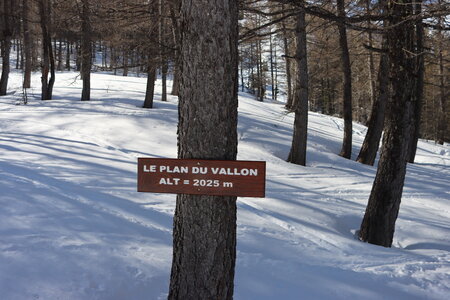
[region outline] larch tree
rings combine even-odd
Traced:
[[[39,0],[40,25],[42,33],[42,48],[41,77],[41,100],[51,100],[52,98],[54,82],[55,82],[55,64],[54,53],[52,48],[51,37],[51,6],[50,0]],[[50,72],[50,79],[48,77]]]
[[[145,98],[143,106],[145,108],[153,108],[154,95],[154,91],[158,61],[161,61],[161,55],[159,39],[160,21],[160,16],[159,9],[160,5],[157,0],[153,0],[148,2],[151,22],[149,29],[148,39],[149,45],[147,49],[147,78],[146,91]]]
[[[343,76],[343,106],[344,128],[344,133],[343,144],[341,149],[340,156],[350,159],[352,150],[352,81],[350,57],[347,38],[347,32],[344,21],[345,16],[346,16],[344,0],[337,0],[337,9],[340,19],[337,23],[339,34],[339,42],[341,53]]]
[[[237,49],[238,35],[238,0],[183,0],[181,5],[182,43],[181,52],[181,80],[179,101],[178,158],[235,160],[237,153],[237,129],[238,53]],[[173,242],[173,256],[170,285],[169,299],[233,299],[234,275],[236,253],[236,196],[214,196],[178,194],[174,219]]]
[[[300,8],[296,18],[296,26],[295,30],[297,39],[297,44],[295,58],[297,65],[296,81],[294,93],[294,105],[293,109],[295,113],[294,130],[291,148],[289,155],[288,161],[297,164],[305,166],[306,162],[307,136],[308,108],[309,92],[308,83],[309,85],[308,74],[307,45],[306,22],[306,15],[304,9]]]
[[[1,0],[2,10],[2,20],[1,45],[2,67],[2,72],[0,80],[0,97],[7,94],[8,83],[10,70],[10,59],[11,43],[13,34],[12,21],[12,0]]]
[[[424,31],[422,19],[420,17],[416,23],[415,34],[416,32],[415,45],[416,50],[414,59],[415,65],[416,79],[414,88],[415,92],[413,96],[412,117],[411,123],[412,121],[411,135],[408,152],[408,163],[414,163],[420,132],[420,125],[421,121],[424,87],[424,73],[425,69],[424,60],[425,53],[424,52]],[[422,9],[422,0],[416,0],[414,7],[414,13],[416,16],[420,16]]]
[[[30,25],[29,19],[30,17],[30,0],[22,0],[22,16],[23,38],[23,42],[24,64],[24,73],[23,88],[31,88],[31,82],[32,60],[32,45]]]
[[[412,0],[387,0],[387,49],[389,60],[389,76],[391,93],[388,99],[386,120],[381,156],[372,189],[359,233],[359,237],[363,241],[386,247],[391,247],[395,229],[395,223],[398,215],[406,172],[409,138],[410,140],[410,123],[412,100],[415,83],[414,44],[414,33],[413,6]]]
[[[373,165],[375,161],[379,146],[383,130],[386,107],[389,96],[389,80],[387,75],[389,71],[389,64],[386,45],[386,34],[383,34],[382,39],[382,46],[379,65],[377,80],[376,96],[372,104],[372,108],[368,122],[368,128],[362,145],[360,151],[356,160],[361,163],[369,165]],[[380,1],[382,7],[385,7],[385,0]]]
[[[90,91],[92,59],[92,34],[90,6],[89,0],[82,0],[81,3],[80,15],[81,21],[81,33],[82,37],[81,44],[81,74],[83,85],[82,90],[81,101],[86,101],[90,100]]]
[[[389,66],[387,54],[382,53],[380,60],[377,84],[378,87],[377,91],[377,95],[374,100],[368,123],[368,127],[366,135],[357,158],[358,162],[369,165],[373,165],[375,161],[381,139],[385,117],[386,106],[389,95],[389,84],[387,75]]]

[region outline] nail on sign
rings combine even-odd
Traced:
[[[231,161],[211,160],[177,159],[138,158],[138,192],[175,193],[187,194],[210,195],[238,196],[249,197],[265,197],[265,167],[266,163],[261,161]]]

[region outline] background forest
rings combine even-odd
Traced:
[[[298,63],[299,51],[302,46],[297,19],[300,10],[305,12],[305,37],[308,68],[307,77],[309,110],[342,117],[348,110],[346,119],[351,119],[367,125],[380,90],[380,79],[387,75],[380,68],[380,58],[383,53],[383,1],[312,1],[308,2],[288,0],[268,1],[256,1],[240,0],[239,82],[241,91],[253,93],[256,99],[262,101],[269,99],[286,102],[286,108],[293,111],[297,107],[295,93],[301,84],[295,78],[302,68]],[[84,83],[81,100],[90,100],[90,72],[108,71],[125,76],[131,73],[149,77],[144,107],[152,107],[154,83],[157,74],[162,77],[163,87],[162,101],[166,99],[167,93],[178,95],[178,52],[181,39],[181,27],[179,15],[180,1],[174,0],[77,0],[1,0],[1,38],[3,65],[0,86],[0,96],[7,93],[11,48],[17,55],[15,68],[24,71],[24,94],[30,86],[30,72],[39,70],[43,73],[42,86],[42,99],[51,99],[53,82],[58,79],[54,72],[75,69],[80,72]],[[450,10],[448,2],[441,0],[419,1],[420,7],[411,13],[412,17],[423,26],[423,36],[415,54],[423,60],[423,99],[419,99],[420,105],[420,137],[442,143],[450,140],[449,93],[450,44],[448,15]],[[169,75],[174,81],[173,89],[167,92],[166,79]],[[348,62],[343,55],[343,48],[348,54]]]

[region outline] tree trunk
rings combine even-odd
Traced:
[[[272,40],[272,35],[269,35],[269,39],[270,63],[271,84],[271,99],[274,100],[275,100],[276,96],[275,85],[274,66],[274,56],[273,52],[274,48]]]
[[[86,101],[90,100],[90,80],[92,61],[92,44],[90,16],[90,6],[89,0],[82,0],[82,13],[81,17],[82,25],[81,61],[81,70],[83,85],[82,90],[81,101]]]
[[[32,46],[31,39],[29,21],[29,0],[23,0],[22,12],[23,32],[23,45],[25,62],[24,69],[24,75],[23,88],[31,88],[31,82],[32,60],[32,49],[31,51]]]
[[[143,106],[143,108],[153,108],[154,92],[155,83],[156,77],[156,69],[153,63],[149,63],[147,75],[147,81],[145,98]]]
[[[126,77],[127,76],[128,76],[129,67],[128,69],[129,55],[128,50],[125,50],[124,48],[123,53],[123,73],[122,75]]]
[[[285,59],[286,67],[285,65],[286,71],[287,95],[287,100],[286,105],[285,105],[287,109],[291,110],[293,105],[292,87],[291,78],[291,67],[288,42],[286,25],[284,21],[282,23],[283,35],[283,39],[284,51]]]
[[[55,79],[55,63],[51,40],[51,36],[49,27],[51,23],[51,7],[49,4],[48,0],[40,0],[39,3],[40,19],[40,23],[42,34],[42,43],[43,47],[41,77],[41,82],[42,86],[41,91],[41,100],[52,100],[52,95],[53,87]],[[50,79],[48,79],[49,71],[50,73]]]
[[[81,49],[79,41],[78,43],[77,41],[75,46],[76,50],[76,62],[75,60],[76,66],[76,71],[81,71],[81,67],[82,63],[81,61],[82,59]],[[82,72],[81,72],[81,76],[83,75]]]
[[[8,82],[10,70],[10,61],[11,41],[12,37],[11,18],[11,0],[3,0],[3,29],[2,52],[2,72],[0,80],[0,96],[6,95],[7,93]]]
[[[62,71],[62,41],[63,40],[59,39],[58,48],[58,56],[57,69],[58,71]]]
[[[409,146],[408,162],[413,163],[415,158],[420,131],[420,127],[422,106],[423,99],[424,81],[424,39],[424,32],[422,20],[418,20],[416,26],[416,56],[415,58],[416,70],[415,93],[413,99],[413,104],[412,111],[413,109],[411,124],[412,122],[411,133],[411,137],[410,141]],[[420,16],[422,9],[422,0],[417,0],[415,3],[415,14]]]
[[[238,2],[234,0],[213,0],[209,1],[191,0],[182,0],[183,45],[181,49],[182,75],[179,104],[178,153],[179,158],[235,160],[237,153],[237,99],[238,79],[237,75],[238,59],[237,45],[238,37]],[[233,299],[234,273],[236,254],[236,197],[224,196],[186,195],[181,193],[177,198],[174,225],[173,257],[169,299]]]
[[[371,114],[368,123],[368,129],[359,154],[357,158],[358,162],[369,165],[373,165],[375,161],[379,146],[382,134],[385,116],[385,111],[386,105],[389,95],[389,88],[388,90],[389,83],[387,75],[389,71],[389,63],[387,54],[381,54],[378,76],[378,95],[373,104]]]
[[[70,61],[71,49],[72,46],[70,42],[67,39],[66,44],[66,64],[65,62],[66,68],[69,72],[71,69]]]
[[[444,70],[444,59],[443,54],[444,48],[444,44],[443,42],[445,38],[444,34],[442,33],[442,29],[439,29],[438,32],[439,40],[438,51],[438,57],[439,71],[438,75],[439,77],[439,95],[437,129],[437,138],[436,140],[438,144],[443,145],[445,141],[446,129],[447,125],[446,100],[448,96],[446,93],[446,86]],[[439,16],[439,25],[443,28],[443,18]],[[438,0],[439,5],[442,5],[442,0]]]
[[[264,78],[262,64],[262,56],[261,41],[258,39],[256,42],[256,53],[257,73],[257,78],[256,82],[257,86],[257,100],[262,102],[264,99],[265,90],[265,86],[263,78]]]
[[[175,44],[173,72],[173,79],[171,95],[178,96],[180,91],[180,63],[181,65],[180,59],[180,55],[179,50],[181,47],[181,32],[180,34],[181,27],[178,21],[179,20],[178,15],[178,6],[175,4],[179,3],[175,1],[169,1],[170,9],[170,14],[172,25],[172,32],[174,44]]]
[[[164,21],[163,14],[164,10],[163,1],[159,0],[159,19],[160,17],[159,24],[159,40],[160,50],[161,70],[162,92],[161,97],[161,101],[167,101],[167,81],[168,63],[166,55],[166,51],[165,47],[166,41],[166,25]]]
[[[171,95],[177,96],[179,95],[180,87],[180,74],[178,64],[178,62],[174,62],[173,75],[173,79]]]
[[[345,158],[351,159],[352,145],[352,91],[351,72],[351,68],[349,52],[348,48],[347,35],[345,25],[342,20],[338,22],[339,38],[339,42],[341,50],[341,54],[343,73],[343,105],[344,127],[344,134],[343,143],[341,151],[339,155]],[[337,0],[338,17],[344,18],[346,14],[345,11],[344,0]]]
[[[21,48],[20,40],[18,39],[15,40],[16,50],[16,69],[19,69],[20,65],[20,55],[22,51],[22,46]]]
[[[410,133],[411,98],[413,94],[415,77],[414,62],[411,56],[414,51],[414,22],[412,16],[412,5],[411,0],[388,0],[387,43],[390,69],[389,75],[392,94],[389,98],[387,106],[386,124],[380,161],[378,167],[377,172],[359,234],[361,240],[374,244],[388,247],[392,245],[396,219],[397,219],[405,177]]]
[[[369,76],[370,86],[370,105],[373,106],[376,100],[376,96],[377,92],[376,89],[375,68],[373,51],[369,50],[368,61]],[[364,111],[363,115],[359,117],[359,121],[363,121],[367,125],[367,120],[366,103],[362,103],[359,107],[359,109]],[[368,46],[373,48],[373,39],[372,32],[370,29],[367,34],[368,34]],[[370,4],[371,6],[371,0],[366,0],[366,10],[367,14],[371,13]],[[367,20],[367,26],[371,29],[371,22]]]
[[[294,130],[292,144],[289,156],[288,161],[297,164],[305,166],[306,162],[307,134],[308,108],[308,99],[309,95],[308,84],[309,79],[308,76],[307,51],[307,44],[305,11],[301,9],[297,16],[296,30],[297,42],[296,58],[297,64],[297,74],[295,88],[295,104],[294,108],[295,112]]]

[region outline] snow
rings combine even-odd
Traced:
[[[53,101],[40,101],[39,74],[34,74],[28,105],[21,105],[21,73],[12,73],[10,83],[12,94],[0,98],[0,299],[163,299],[167,297],[172,251],[172,221],[176,195],[136,193],[137,157],[176,158],[177,98],[169,95],[168,102],[160,102],[161,81],[157,81],[155,109],[142,109],[146,79],[98,73],[92,75],[92,101],[80,102],[81,82],[74,72],[57,73]],[[377,168],[338,157],[342,139],[343,120],[315,113],[309,113],[308,166],[304,167],[285,162],[291,143],[293,116],[285,112],[281,103],[259,102],[246,94],[239,94],[239,160],[262,160],[267,162],[267,183],[266,198],[238,198],[238,236],[234,299],[447,299],[450,292],[450,147],[420,140],[416,163],[409,166],[392,249],[361,243],[355,236],[361,222]],[[367,128],[354,123],[354,157],[358,152]]]

